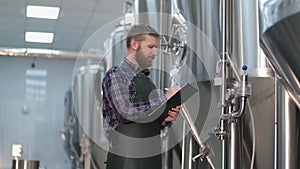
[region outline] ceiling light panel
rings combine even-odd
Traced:
[[[28,42],[43,43],[52,43],[53,41],[54,35],[53,33],[41,32],[26,32],[25,35],[25,41]]]
[[[58,19],[60,8],[58,7],[41,6],[39,6],[27,5],[26,12],[26,17],[38,18],[49,19]]]

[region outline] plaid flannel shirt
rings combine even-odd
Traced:
[[[110,132],[110,131],[116,128],[121,122],[142,120],[148,118],[149,114],[166,100],[165,96],[160,96],[156,98],[150,100],[146,102],[138,102],[134,103],[133,100],[136,92],[135,89],[135,85],[133,79],[136,76],[141,74],[142,69],[135,65],[125,58],[122,63],[118,66],[113,67],[107,71],[106,75],[103,80],[102,84],[103,96],[103,105],[102,109],[103,117],[103,127],[108,137]],[[147,74],[141,76],[146,76],[150,74],[146,73]]]

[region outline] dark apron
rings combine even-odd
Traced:
[[[129,152],[134,149],[138,149],[138,151],[147,151],[151,150],[156,152],[160,152],[161,148],[161,141],[159,136],[160,134],[161,124],[160,120],[156,120],[146,123],[140,123],[128,121],[126,122],[122,122],[116,127],[115,131],[123,134],[129,137],[138,138],[151,138],[149,137],[155,138],[151,144],[151,148],[146,145],[141,146],[137,145],[131,145],[132,143],[124,141],[112,132],[110,139],[110,150],[112,150],[108,153],[107,160],[107,165],[106,169],[159,169],[162,167],[161,160],[161,154],[156,155],[148,157],[140,158],[136,158],[126,157],[120,156],[110,152],[118,152],[118,149],[122,149],[122,152]],[[150,92],[157,88],[155,86],[148,77],[140,77],[138,76],[133,79],[135,83],[136,89],[136,95],[133,101],[136,102],[144,101],[148,101]]]

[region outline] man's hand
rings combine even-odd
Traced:
[[[165,97],[168,99],[172,96],[179,90],[180,90],[180,86],[170,86],[170,87],[166,93]]]
[[[177,107],[173,107],[173,108],[169,110],[168,115],[169,115],[166,119],[165,117],[165,122],[169,122],[174,121],[176,120],[182,107],[183,106],[175,106]]]

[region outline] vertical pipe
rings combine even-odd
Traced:
[[[174,151],[168,149],[170,145],[169,144],[169,139],[168,132],[169,132],[168,128],[164,128],[161,132],[162,148],[163,152],[162,150],[162,169],[167,169],[172,168],[172,152]]]
[[[229,135],[230,139],[228,139],[228,167],[226,168],[231,169],[239,169],[243,168],[242,163],[242,157],[241,148],[242,146],[241,141],[242,143],[241,136],[241,127],[242,127],[240,118],[236,118],[238,119],[235,119],[230,122],[229,123]]]
[[[242,130],[241,119],[239,118],[236,118],[232,119],[228,119],[228,130],[227,151],[227,163],[226,168],[231,169],[239,169],[243,168],[242,161],[242,153],[241,149],[242,145]],[[234,112],[234,105],[230,105],[232,106],[229,106],[228,112]]]
[[[162,37],[166,35],[168,35],[168,28],[165,23],[169,23],[171,8],[172,4],[171,5],[171,0],[161,0],[160,3],[160,7],[158,17],[159,15],[159,32]],[[162,139],[162,144],[166,146],[162,148],[164,152],[162,156],[162,168],[165,169],[171,168],[169,166],[170,162],[171,164],[173,163],[172,152],[171,150],[168,150],[169,144],[169,136],[167,135],[168,129],[162,131],[162,135],[166,135]],[[162,89],[166,87],[167,85],[166,77],[164,75],[164,71],[166,71],[166,66],[167,60],[166,62],[167,57],[164,57],[165,53],[160,49],[158,61],[159,66],[159,70],[163,70],[161,71],[157,71],[159,72],[158,77],[159,88]],[[161,46],[162,41],[159,42],[159,46]]]
[[[221,95],[221,115],[223,115],[226,113],[225,106],[225,99],[226,81],[226,40],[227,33],[226,26],[226,0],[223,0],[222,3],[222,76]],[[225,169],[226,165],[226,141],[224,137],[225,136],[221,136],[222,146],[222,165],[221,163],[222,169]],[[223,133],[226,131],[225,128],[225,122],[226,121],[222,120],[220,122],[220,132]]]
[[[189,151],[188,156],[188,169],[192,169],[192,153],[193,147],[192,142],[193,138],[191,132],[189,134],[189,141],[188,139],[189,143],[189,149],[188,153]]]
[[[185,137],[186,135],[186,123],[183,123],[183,127],[182,138],[183,136],[182,143],[182,149],[181,162],[182,160],[181,165],[181,169],[185,169],[185,161],[186,155],[185,157],[186,149],[186,145],[185,147],[186,141]]]
[[[192,165],[192,138],[193,138],[191,134],[188,130],[187,126],[184,122],[183,124],[183,131],[184,135],[183,136],[184,138],[182,144],[182,162],[181,169],[191,169]],[[185,133],[189,132],[188,133],[188,134]]]
[[[278,168],[282,168],[289,169],[299,168],[299,156],[300,158],[299,145],[300,141],[299,140],[300,135],[299,132],[300,128],[299,121],[300,117],[299,112],[296,105],[291,98],[286,90],[281,86],[280,86],[279,90],[279,94],[277,99],[279,99],[278,123],[278,146],[277,144],[278,149],[277,153],[278,161]]]
[[[280,106],[279,103],[280,88],[279,84],[279,80],[276,74],[275,76],[275,82],[274,86],[275,90],[275,115],[273,116],[275,116],[274,120],[275,118],[274,129],[275,129],[274,132],[274,169],[278,169],[278,114]]]
[[[165,0],[161,0],[160,3],[160,8],[158,12],[159,12],[159,30],[160,36],[164,36],[164,28],[162,22],[163,24],[163,13],[165,10]],[[162,51],[160,47],[158,54],[159,55],[158,58],[159,70],[163,70],[164,60],[164,56],[163,58],[164,53]],[[168,154],[166,150],[167,150],[167,147],[163,147],[161,148],[163,149],[165,148],[165,153],[162,154],[162,167],[163,169],[167,169]],[[158,82],[159,88],[163,89],[164,86],[163,77],[162,71],[158,71]],[[162,145],[167,145],[168,139],[168,137],[162,137]],[[163,130],[162,132],[161,130],[161,135],[166,135],[167,130]],[[161,46],[161,39],[159,43],[159,46]]]
[[[164,25],[163,23],[164,17],[163,15],[166,7],[165,6],[166,3],[165,0],[161,0],[160,2],[159,21],[160,22],[159,27],[161,36],[164,36],[165,28],[163,27]],[[164,58],[163,56],[164,54],[160,48],[159,57],[159,66],[160,70],[165,70],[163,69],[164,63]],[[163,88],[163,76],[162,71],[158,71],[160,72],[158,76],[160,85],[159,87]],[[162,41],[158,42],[161,43],[161,42]],[[161,46],[161,44],[158,45]]]
[[[159,31],[161,35],[162,36],[169,35],[169,29],[170,29],[168,24],[171,24],[170,18],[171,14],[172,1],[170,0],[162,0],[160,1],[159,22]],[[158,61],[159,59],[159,69],[164,71],[158,71],[161,73],[158,75],[160,86],[158,86],[162,88],[166,87],[167,82],[163,72],[166,71],[167,72],[166,67],[167,69],[167,63],[169,63],[165,60],[169,57],[164,57],[165,53],[160,49],[159,56]],[[159,46],[161,46],[162,41],[158,42],[160,43]]]
[[[223,35],[222,42],[222,78],[221,95],[221,111],[222,115],[226,113],[225,110],[225,99],[226,81],[226,48],[226,30],[225,23],[226,25],[225,11],[226,9],[225,4],[225,0],[223,1],[223,5],[222,22],[222,31]],[[221,121],[221,131],[223,131],[224,127],[222,124],[223,124],[223,121]]]
[[[192,140],[193,138],[190,132],[189,132],[184,139],[185,139],[185,146],[184,144],[186,151],[182,153],[186,154],[183,156],[185,157],[184,160],[185,161],[184,165],[184,169],[192,169]]]

